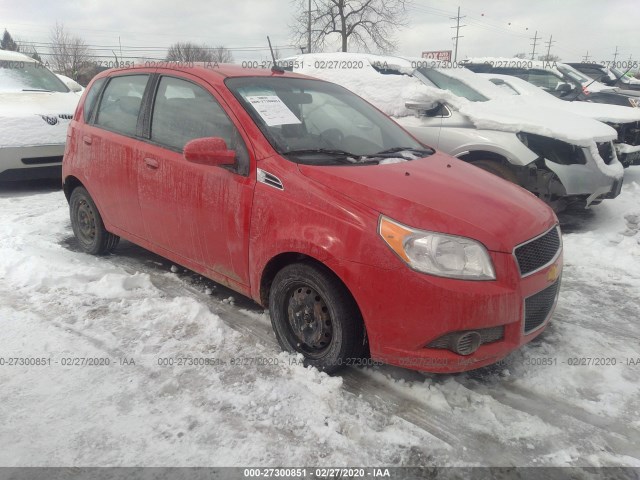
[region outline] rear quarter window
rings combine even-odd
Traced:
[[[137,123],[143,96],[149,76],[147,75],[127,75],[111,78],[104,91],[98,110],[95,124],[116,132],[131,136],[136,134]]]
[[[107,79],[105,78],[101,78],[94,82],[87,94],[85,100],[83,109],[83,113],[85,122],[90,122],[93,113],[101,90]]]

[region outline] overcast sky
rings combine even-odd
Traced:
[[[162,58],[170,44],[177,41],[204,42],[212,46],[223,45],[232,48],[236,60],[267,58],[267,51],[239,50],[254,47],[266,47],[266,34],[279,46],[292,45],[289,25],[293,22],[294,0],[146,0],[67,0],[63,1],[31,0],[0,0],[0,28],[7,28],[16,39],[47,42],[51,28],[56,20],[63,22],[68,31],[83,38],[100,55],[113,55],[110,50],[117,50],[120,41],[124,55]],[[408,25],[397,32],[398,54],[418,56],[425,50],[445,50],[453,48],[454,20],[450,20],[460,5],[463,18],[458,54],[458,59],[470,56],[511,56],[520,52],[529,54],[534,33],[541,37],[535,54],[547,52],[545,42],[553,35],[552,53],[567,61],[581,61],[588,52],[592,61],[612,60],[614,52],[618,46],[618,60],[640,60],[640,1],[636,0],[510,0],[463,0],[449,1],[415,0],[407,15]],[[294,50],[280,47],[281,56],[292,54]]]

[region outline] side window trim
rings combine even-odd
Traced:
[[[143,124],[143,129],[139,138],[146,142],[181,154],[183,150],[173,146],[158,142],[153,140],[151,135],[152,119],[160,83],[164,77],[188,82],[201,89],[211,96],[213,100],[217,103],[233,128],[237,131],[247,156],[247,164],[239,166],[237,169],[230,169],[232,172],[242,176],[249,176],[251,159],[252,154],[248,142],[243,138],[240,127],[237,126],[225,108],[222,101],[220,100],[205,87],[189,78],[163,73],[155,73],[152,80],[148,83],[145,97],[147,93],[147,89],[150,92],[147,105],[144,106],[146,112]],[[143,103],[146,98],[143,97]]]
[[[132,138],[140,138],[140,133],[141,117],[144,115],[145,107],[144,101],[151,84],[151,78],[155,75],[152,73],[124,73],[124,74],[109,76],[108,79],[101,88],[99,98],[91,114],[91,118],[89,124],[95,127],[127,137]],[[136,127],[136,133],[132,135],[119,131],[113,130],[100,124],[96,123],[98,113],[102,104],[104,95],[110,83],[117,78],[126,77],[129,76],[148,76],[138,115]]]

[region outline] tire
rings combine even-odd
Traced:
[[[272,323],[277,339],[283,350],[293,353],[303,353],[305,366],[313,366],[328,373],[332,373],[363,356],[366,348],[365,332],[361,315],[353,299],[338,279],[328,270],[318,265],[307,263],[297,263],[286,266],[275,275],[269,294],[269,307]]]
[[[73,191],[70,198],[70,216],[72,228],[80,246],[82,251],[95,255],[102,255],[111,252],[117,245],[120,238],[106,230],[99,212],[94,202],[85,188],[81,187],[77,187]]]
[[[481,160],[471,163],[473,165],[497,176],[511,182],[515,184],[519,184],[518,180],[516,176],[513,171],[506,166],[496,161],[488,160]]]

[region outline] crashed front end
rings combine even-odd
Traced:
[[[614,143],[618,159],[624,168],[634,165],[640,165],[640,121],[635,122],[619,123],[606,123],[616,130],[618,136]]]
[[[539,157],[526,168],[527,179],[525,186],[559,211],[572,204],[580,204],[586,207],[600,203],[602,200],[616,198],[620,193],[623,180],[623,168],[617,157],[616,151],[611,141],[593,142],[588,146],[579,146],[560,140],[535,134],[521,132],[516,135],[524,145]]]

